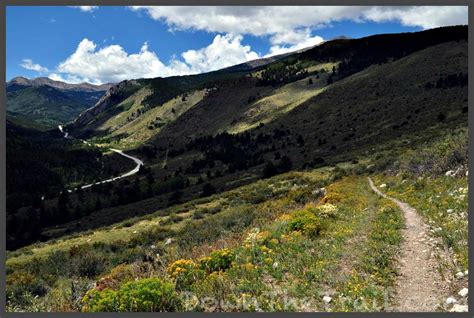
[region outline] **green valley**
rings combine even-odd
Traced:
[[[450,26],[409,33],[381,34],[356,39],[338,38],[305,49],[195,75],[129,79],[113,85],[77,88],[11,84],[7,96],[7,248],[6,273],[7,311],[62,312],[195,311],[211,312],[272,311],[342,312],[441,311],[465,311],[467,301],[468,259],[468,26]],[[420,308],[414,306],[428,286],[433,289]],[[117,178],[135,167],[131,157],[143,162],[131,174]],[[405,262],[410,251],[421,255]],[[63,123],[65,135],[55,128]]]

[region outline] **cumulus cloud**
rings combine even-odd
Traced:
[[[312,27],[324,24],[330,22],[332,16],[356,16],[357,11],[349,7],[312,7],[301,6],[296,7],[290,6],[281,7],[273,6],[268,7],[260,6],[200,6],[191,8],[182,6],[177,7],[169,6],[134,6],[130,8],[135,11],[145,11],[151,18],[165,22],[170,28],[170,30],[187,30],[191,29],[200,30],[204,30],[210,32],[222,32],[236,34],[249,34],[260,36],[272,34],[285,33],[299,27]]]
[[[71,8],[75,8],[81,10],[83,12],[92,12],[98,9],[98,6],[71,6]]]
[[[61,63],[50,77],[71,82],[86,81],[94,83],[117,82],[125,79],[192,74],[211,71],[262,57],[252,50],[250,46],[242,44],[243,36],[250,35],[263,37],[269,40],[270,48],[264,56],[268,56],[285,53],[320,44],[325,40],[316,34],[318,29],[328,27],[339,21],[352,21],[360,23],[370,21],[378,23],[389,21],[425,29],[442,26],[468,23],[467,6],[315,6],[199,6],[193,7],[175,6],[134,6],[129,9],[139,12],[144,12],[153,19],[165,23],[170,31],[201,30],[217,34],[209,45],[200,49],[186,51],[176,55],[169,63],[163,63],[154,51],[150,51],[146,42],[138,53],[128,53],[119,44],[100,47],[95,43],[87,39],[82,40],[74,53]],[[88,6],[76,7],[85,12],[95,11],[98,7]],[[34,65],[38,70],[40,65]]]
[[[52,73],[48,75],[48,79],[49,78],[56,81],[61,81],[65,82],[66,81],[61,75],[54,73]]]
[[[35,64],[31,59],[23,59],[21,64],[19,65],[22,67],[26,69],[36,71],[42,73],[48,72],[48,68],[44,67],[39,64]]]
[[[182,56],[186,64],[190,66],[190,73],[197,73],[215,70],[223,68],[251,60],[258,59],[259,55],[255,52],[252,51],[250,46],[241,44],[243,37],[239,35],[237,36],[228,34],[224,35],[217,35],[214,39],[212,43],[208,46],[199,50],[189,50],[183,53]]]
[[[66,74],[62,75],[57,73],[50,73],[47,77],[53,80],[65,82],[74,84],[86,82],[93,84],[99,85],[103,83],[99,81],[98,80],[92,79],[88,81],[80,77],[70,74]]]
[[[420,27],[424,29],[455,24],[468,24],[468,13],[467,6],[406,6],[402,7],[388,6],[379,7],[367,6],[211,6],[188,7],[160,6],[132,6],[131,9],[135,11],[144,11],[153,19],[161,21],[167,24],[171,30],[202,30],[210,32],[222,32],[234,34],[249,34],[257,36],[270,36],[273,45],[291,44],[292,36],[298,36],[298,29],[316,29],[327,26],[334,22],[346,20],[359,22],[370,21],[376,22],[397,21],[405,25]]]
[[[128,54],[120,45],[112,45],[97,49],[97,44],[86,38],[79,43],[75,52],[64,61],[58,65],[57,72],[77,76],[85,81],[116,82],[126,79],[134,78],[159,76],[157,74],[169,75],[166,71],[166,67],[163,65],[154,52],[149,52],[146,42],[142,47],[138,53]]]
[[[281,33],[276,35],[271,39],[271,43],[276,45],[271,45],[269,52],[266,56],[269,56],[287,53],[314,46],[320,44],[324,42],[323,38],[319,36],[311,36],[311,31],[308,27],[307,29],[301,30],[292,31],[287,33]],[[281,45],[280,43],[284,43],[286,45]]]
[[[217,35],[209,46],[196,50],[189,50],[184,52],[167,64],[162,63],[156,53],[149,50],[148,44],[144,43],[139,52],[129,54],[119,45],[111,45],[98,48],[97,44],[86,38],[81,41],[77,47],[75,52],[64,61],[59,64],[56,71],[50,74],[49,78],[70,82],[81,82],[86,81],[92,83],[118,82],[125,79],[163,77],[177,75],[192,74],[211,71],[255,59],[260,57],[257,53],[252,51],[250,47],[241,43],[243,36],[227,34],[223,35]]]
[[[464,24],[468,24],[468,13],[467,6],[417,6],[415,7],[372,7],[364,12],[364,18],[368,20],[376,22],[397,21],[406,26],[417,26],[426,29],[443,26]]]

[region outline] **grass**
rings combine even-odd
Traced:
[[[142,108],[142,103],[145,98],[151,94],[152,94],[152,90],[148,88],[142,88],[127,98],[116,106],[116,108],[122,108],[124,111],[117,115],[112,117],[103,123],[98,129],[106,131],[107,129],[115,130],[126,124],[126,118],[132,115],[133,112],[137,112],[138,109]]]
[[[318,63],[310,66],[305,69],[309,72],[307,73],[312,73],[317,71],[320,72],[324,69],[326,73],[327,72],[331,72],[334,66],[337,66],[339,62],[334,62],[336,63],[327,62],[329,63]]]
[[[52,251],[65,250],[73,246],[91,242],[110,243],[119,240],[128,240],[134,237],[134,234],[142,233],[149,229],[157,226],[161,222],[166,220],[167,216],[174,213],[183,215],[190,218],[194,210],[212,210],[218,207],[222,209],[232,206],[237,206],[246,205],[253,202],[254,198],[266,193],[269,197],[264,197],[265,201],[277,195],[281,195],[290,190],[288,182],[294,179],[298,181],[301,175],[297,173],[284,176],[279,176],[267,181],[261,181],[218,195],[206,198],[191,201],[184,204],[171,207],[165,210],[151,211],[148,215],[108,226],[108,227],[89,232],[76,234],[70,237],[66,236],[60,239],[47,242],[34,244],[10,253],[7,262],[7,266],[15,266],[27,263],[34,258],[40,258],[47,257]],[[305,176],[314,182],[319,182],[328,178],[331,172],[326,169],[321,169],[311,173],[305,174]],[[273,182],[277,183],[278,187],[273,186]],[[177,226],[181,223],[173,225]]]
[[[20,250],[9,256],[7,262],[10,298],[9,308],[67,308],[71,310],[88,303],[72,303],[70,299],[64,299],[60,304],[52,303],[50,293],[62,288],[64,293],[71,293],[70,286],[75,284],[72,272],[83,280],[110,282],[110,288],[120,288],[131,278],[140,280],[149,277],[157,277],[173,285],[186,310],[218,311],[223,310],[253,311],[257,310],[278,311],[360,310],[364,311],[377,310],[383,306],[383,291],[393,284],[394,270],[392,260],[400,240],[401,213],[387,200],[377,197],[369,188],[365,177],[350,176],[334,181],[332,169],[322,168],[302,173],[290,173],[257,182],[213,197],[200,199],[170,208],[166,213],[160,212],[90,233],[42,244]],[[15,288],[32,292],[39,279],[49,291],[36,301],[20,294],[11,294]],[[51,272],[56,267],[54,258],[64,259],[59,264],[69,263],[67,273]],[[135,274],[118,279],[115,272],[123,270],[125,266],[132,266]],[[186,297],[191,292],[195,300],[207,297],[218,300],[213,304],[196,303]],[[30,282],[19,285],[19,274],[35,277]],[[321,300],[324,294],[330,294],[334,300],[328,305]],[[370,306],[360,307],[357,300],[364,298]],[[325,190],[318,190],[321,186],[331,183]],[[196,210],[201,215],[195,219]],[[92,304],[81,309],[93,308]],[[59,280],[64,280],[59,288]]]
[[[365,178],[350,176],[331,184],[327,189],[327,195],[321,200],[305,197],[304,204],[291,208],[288,204],[288,196],[253,206],[261,215],[272,215],[253,222],[242,235],[217,241],[208,248],[209,241],[194,240],[192,245],[202,243],[202,247],[189,253],[179,253],[171,247],[159,259],[166,259],[162,269],[154,273],[176,283],[177,289],[185,304],[186,310],[211,311],[279,311],[360,310],[367,311],[379,309],[384,299],[384,290],[393,284],[394,272],[392,259],[400,240],[399,230],[402,223],[399,211],[389,202],[371,193]],[[359,307],[357,300],[363,296],[371,304],[376,303],[378,307]],[[335,300],[326,308],[321,297],[329,291]],[[366,240],[360,240],[361,233],[368,233]],[[223,265],[213,265],[210,270],[203,266],[210,263]],[[213,299],[208,303],[201,303],[201,299]],[[197,230],[192,233],[199,238],[201,232]],[[354,255],[353,251],[359,249],[361,253]],[[378,253],[379,257],[374,259],[372,253]],[[191,301],[186,296],[193,295]]]
[[[442,238],[456,256],[458,270],[467,269],[467,178],[444,177],[444,170],[468,165],[463,138],[467,136],[467,128],[450,141],[420,145],[416,141],[466,124],[465,110],[467,91],[464,87],[432,91],[423,90],[425,83],[439,78],[439,60],[446,60],[448,72],[464,72],[467,58],[465,42],[444,44],[421,51],[394,62],[373,66],[324,88],[321,79],[309,86],[306,79],[280,87],[274,92],[254,85],[254,79],[243,78],[218,89],[201,103],[199,109],[191,105],[199,95],[189,98],[189,104],[181,104],[179,120],[172,121],[162,130],[177,139],[205,132],[211,133],[232,127],[230,132],[241,132],[265,121],[263,132],[280,128],[294,131],[277,148],[299,163],[310,161],[306,153],[332,159],[347,154],[338,167],[288,173],[219,194],[156,211],[152,207],[147,215],[98,229],[32,245],[8,254],[7,265],[8,308],[15,310],[46,308],[53,310],[93,310],[84,295],[88,291],[101,299],[108,299],[107,294],[121,294],[135,279],[145,290],[150,278],[158,279],[175,292],[186,310],[213,311],[385,311],[396,275],[394,262],[401,239],[402,217],[396,205],[372,192],[365,176],[351,175],[340,178],[348,168],[355,173],[377,172],[373,179],[378,183],[386,183],[388,194],[410,204],[422,214],[434,233]],[[148,118],[146,114],[122,127],[118,117],[108,124],[117,128],[117,136],[129,136],[131,141],[148,139]],[[170,117],[170,107],[181,102],[179,98],[153,110]],[[298,132],[304,136],[304,146],[291,146]],[[51,301],[56,294],[75,295],[58,303]],[[139,107],[131,98],[121,105],[129,110]],[[329,143],[316,146],[319,139],[328,137]],[[437,119],[441,111],[446,117],[446,123]],[[355,148],[364,159],[355,161]],[[323,301],[324,295],[332,297],[329,303]],[[212,303],[200,302],[204,298],[211,299]],[[255,103],[248,102],[255,96],[259,98]]]
[[[24,297],[11,298],[9,308],[29,308],[33,306],[90,310],[87,303],[65,300],[59,305],[52,305],[51,293],[70,292],[64,284],[59,287],[59,280],[72,281],[72,277],[35,272],[31,264],[49,262],[59,250],[68,253],[82,246],[89,254],[82,258],[102,261],[104,267],[85,267],[93,276],[80,276],[85,281],[110,282],[111,289],[117,291],[130,281],[130,277],[138,281],[152,277],[171,283],[185,311],[384,311],[391,303],[391,292],[396,276],[395,260],[402,237],[400,230],[404,224],[401,212],[391,201],[379,197],[370,189],[365,175],[350,175],[338,179],[345,171],[364,172],[367,166],[375,166],[379,171],[372,176],[376,184],[386,183],[385,191],[390,195],[408,203],[423,215],[435,235],[440,235],[456,256],[457,265],[453,270],[465,270],[467,266],[467,178],[455,178],[417,168],[426,161],[408,155],[412,150],[398,147],[380,157],[375,154],[357,162],[340,162],[335,169],[328,167],[302,172],[293,172],[256,182],[227,192],[175,206],[88,233],[77,234],[54,242],[41,243],[10,253],[7,262],[9,289],[34,290],[39,283],[34,281],[20,285],[18,275],[36,275],[45,281],[52,279],[51,283],[44,283],[51,288],[39,301]],[[451,153],[463,148],[463,140],[467,131],[461,129],[465,133],[453,132],[429,143],[417,144],[413,151],[422,159],[434,153],[439,155],[434,163],[443,169],[456,167],[446,164]],[[124,266],[133,266],[134,274],[128,278],[117,278],[115,273]],[[391,156],[391,165],[379,163]],[[323,302],[323,295],[332,297],[329,303]],[[203,299],[213,299],[211,303],[199,302]],[[71,259],[73,269],[77,262]],[[326,185],[325,191],[317,190]],[[88,289],[82,289],[82,297]]]
[[[161,252],[168,238],[174,238],[181,247],[177,249],[173,248],[164,258],[180,257],[192,252],[191,242],[202,242],[202,251],[211,246],[210,242],[215,242],[242,234],[250,224],[264,224],[277,213],[294,209],[300,199],[310,193],[309,189],[329,180],[331,174],[329,169],[322,169],[309,173],[291,173],[255,183],[223,194],[190,202],[150,215],[118,224],[89,233],[83,233],[44,243],[40,243],[9,253],[7,262],[9,282],[9,308],[31,308],[37,304],[34,297],[29,298],[30,292],[37,296],[35,285],[44,286],[45,290],[52,292],[57,286],[59,279],[68,281],[66,289],[73,285],[77,277],[90,283],[99,275],[104,275],[115,266],[126,263],[144,266],[149,262],[143,263],[143,259],[149,259],[150,246],[158,246]],[[40,294],[43,305],[52,306],[50,293]],[[19,283],[17,279],[26,273],[31,273],[32,280],[25,283]],[[202,218],[193,219],[194,211],[202,212]],[[60,308],[76,308],[69,303],[64,304]],[[139,275],[151,275],[153,272],[143,271]]]
[[[278,117],[287,113],[310,98],[316,96],[324,91],[327,77],[329,73],[321,73],[319,80],[314,76],[310,76],[314,83],[308,86],[308,77],[285,85],[273,91],[271,95],[260,99],[253,103],[249,109],[242,115],[242,119],[232,125],[228,130],[231,133],[237,133],[257,127],[261,123],[265,124],[273,120]],[[310,72],[323,69],[330,70],[338,63],[324,63],[311,66],[308,70]]]
[[[423,216],[426,223],[430,225],[432,234],[441,237],[446,245],[451,249],[455,256],[456,266],[454,266],[453,271],[466,270],[468,269],[468,198],[468,189],[467,178],[456,178],[444,176],[438,176],[434,177],[422,176],[415,178],[405,175],[392,176],[384,175],[378,175],[375,179],[378,184],[386,183],[386,190],[387,194],[408,203],[413,207]]]
[[[127,110],[111,118],[102,125],[100,129],[112,131],[107,136],[113,140],[110,146],[120,147],[124,149],[131,149],[144,143],[158,133],[162,127],[173,121],[182,114],[202,100],[205,94],[205,90],[192,91],[186,95],[185,100],[183,100],[183,95],[178,96],[161,105],[151,108],[141,115],[130,121],[126,119],[143,106],[142,103],[145,98],[151,94],[150,90],[144,88],[125,100],[119,105],[130,105]]]
[[[380,156],[376,155],[372,159],[378,171],[374,177],[376,184],[386,184],[385,192],[389,195],[407,203],[417,210],[424,218],[425,223],[430,226],[432,234],[440,237],[448,248],[454,253],[456,264],[452,267],[452,271],[466,270],[468,266],[468,250],[467,246],[468,230],[468,179],[466,175],[468,163],[468,131],[467,127],[462,126],[445,132],[440,136],[433,136],[432,140],[403,147],[399,145],[392,149],[392,155],[389,151]],[[447,171],[457,172],[456,177],[446,176]]]

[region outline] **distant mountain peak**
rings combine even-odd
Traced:
[[[7,82],[7,84],[11,84],[26,85],[31,85],[31,81],[29,79],[22,76],[18,76],[14,78]]]
[[[32,87],[37,87],[46,85],[54,88],[62,90],[85,91],[93,92],[96,91],[105,91],[107,90],[116,83],[108,83],[100,85],[96,85],[85,82],[76,84],[65,83],[65,82],[54,80],[47,77],[41,77],[30,79],[20,76],[14,78],[7,82],[7,88],[12,85],[21,86]]]

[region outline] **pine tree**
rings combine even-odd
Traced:
[[[278,167],[278,170],[281,172],[285,172],[290,171],[292,167],[292,163],[291,159],[287,156],[283,156],[280,161],[280,163]]]
[[[277,174],[278,172],[275,166],[272,161],[268,161],[265,166],[263,170],[263,178],[268,178],[273,176]]]

